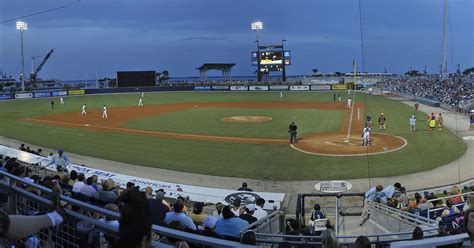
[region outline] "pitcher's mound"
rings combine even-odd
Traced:
[[[357,135],[352,135],[347,139],[346,134],[330,133],[318,133],[316,134],[308,135],[298,140],[298,143],[292,145],[291,147],[299,151],[309,154],[328,156],[358,156],[379,154],[396,151],[402,149],[407,145],[407,141],[401,137],[382,133],[371,133],[371,144],[368,146],[362,146],[362,138]]]
[[[221,121],[228,122],[234,122],[253,123],[257,123],[271,121],[272,119],[272,117],[262,116],[233,116],[229,117],[225,117],[221,118]]]

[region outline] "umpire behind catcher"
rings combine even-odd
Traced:
[[[288,131],[290,134],[290,143],[297,143],[297,125],[293,122],[289,125],[289,129]]]

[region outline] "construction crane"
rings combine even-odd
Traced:
[[[32,72],[30,75],[30,84],[31,82],[34,86],[36,84],[38,72],[39,73],[43,67],[50,57],[54,50],[55,49],[51,49],[46,55],[43,59],[43,60],[40,64],[36,69],[35,71],[32,70]],[[33,70],[34,64],[34,59],[38,57],[41,57],[42,55],[40,56],[36,56],[32,57],[32,68]]]

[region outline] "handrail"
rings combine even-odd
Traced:
[[[184,232],[169,228],[155,225],[153,225],[152,228],[153,232],[183,240],[195,242],[200,244],[209,245],[215,247],[253,247],[255,246],[243,245],[237,242],[214,238],[191,233]],[[23,179],[0,170],[0,175],[10,179],[10,185],[3,180],[0,180],[0,188],[5,188],[28,197],[38,202],[40,202],[46,205],[50,205],[52,201],[45,198],[27,191],[19,187],[12,186],[17,182],[45,192],[51,193],[52,190],[43,186],[23,180]],[[111,217],[120,218],[120,213],[115,212],[84,202],[65,196],[61,195],[61,200],[94,212]],[[68,209],[65,209],[66,214],[78,219],[91,222],[101,230],[105,230],[111,233],[118,234],[118,229],[110,226],[90,217],[81,214]]]
[[[430,203],[437,201],[451,198],[459,196],[464,197],[462,196],[474,194],[473,192],[465,192],[467,193],[463,193],[455,195],[448,196],[442,197],[437,198],[428,200],[427,202]],[[433,212],[438,211],[444,209],[444,207],[432,208],[430,208],[430,204],[428,204],[428,210],[427,208],[428,216],[427,215],[428,219],[430,216],[429,214]],[[463,204],[467,204],[467,202],[463,201],[463,203],[453,204],[453,206],[457,206],[456,207]],[[462,211],[461,208],[460,210]]]
[[[450,245],[458,243],[462,243],[466,241],[470,241],[468,235],[465,233],[463,234],[454,235],[450,236],[438,237],[427,239],[420,240],[404,241],[399,242],[391,243],[391,248],[420,248],[433,247],[437,247],[445,245]]]
[[[384,210],[391,214],[395,214],[394,218],[398,218],[401,221],[412,224],[408,220],[414,221],[414,222],[426,225],[432,227],[435,231],[438,227],[438,221],[434,220],[421,216],[405,211],[400,210],[395,208],[380,204],[373,201],[368,201],[367,203],[373,206],[374,209],[379,210]]]

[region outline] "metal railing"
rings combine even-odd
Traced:
[[[457,247],[456,244],[461,244],[465,242],[470,242],[467,234],[460,234],[458,235],[448,236],[426,239],[409,241],[405,241],[395,242],[391,244],[390,248],[435,248],[441,246]],[[470,246],[468,245],[467,247],[472,247],[472,245]]]
[[[468,193],[464,193],[456,195],[452,195],[443,197],[439,197],[434,199],[431,199],[427,201],[428,204],[427,215],[426,217],[430,218],[433,216],[434,218],[439,217],[434,214],[435,212],[441,211],[445,209],[444,207],[434,208],[430,208],[431,204],[435,205],[434,202],[440,201],[447,200],[451,198],[460,196],[461,197],[470,196],[468,195],[474,194],[474,192],[466,192]],[[468,203],[463,201],[462,203],[454,204],[453,205],[453,206],[458,207]],[[458,209],[461,211],[464,209]]]
[[[435,230],[437,234],[438,225],[437,221],[395,208],[372,201],[367,201],[367,204],[369,204],[370,215],[370,219],[374,221],[385,228],[390,232],[412,232],[415,227],[419,226],[426,233],[433,234]]]
[[[97,215],[110,217],[116,219],[120,219],[120,214],[94,205],[65,196],[61,196],[61,202],[71,205],[72,209],[65,209],[67,217],[65,222],[59,226],[54,228],[46,228],[38,232],[26,239],[14,241],[16,245],[21,246],[32,242],[32,241],[40,243],[39,247],[86,247],[84,242],[88,241],[92,242],[95,247],[106,247],[118,241],[118,229],[99,221],[91,216]],[[4,177],[0,182],[0,189],[3,201],[0,204],[0,210],[4,211],[9,214],[18,215],[32,215],[40,213],[46,213],[52,206],[52,202],[48,199],[52,193],[51,190],[40,185],[29,182],[5,172],[0,172],[0,177]],[[167,236],[193,243],[215,247],[255,247],[243,245],[237,242],[213,238],[191,233],[183,232],[160,226],[153,225],[151,230],[155,233],[163,236]],[[94,224],[94,228],[86,233],[77,228],[77,223],[84,221]],[[19,188],[17,185],[23,185]]]

